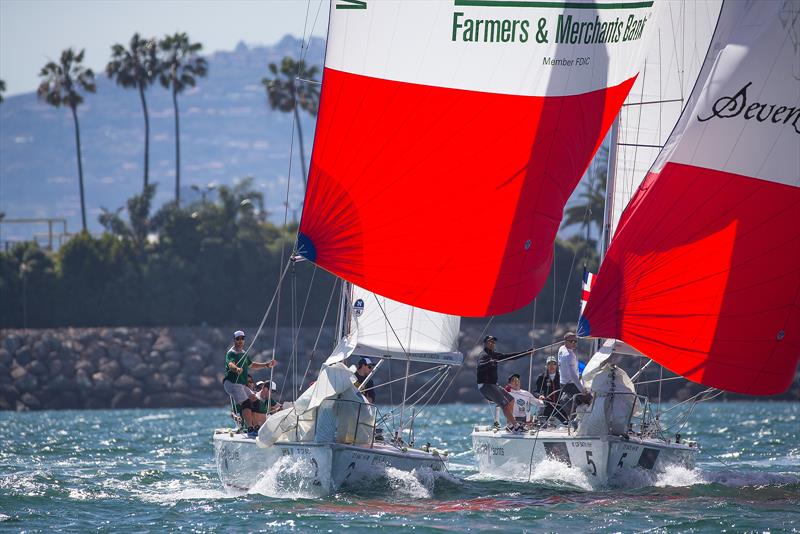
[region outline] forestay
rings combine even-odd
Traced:
[[[509,312],[529,303],[545,283],[552,262],[553,244],[567,200],[588,165],[635,80],[656,12],[652,1],[609,1],[529,2],[483,0],[363,1],[333,0],[331,10],[322,93],[308,185],[298,240],[298,252],[332,273],[386,297],[421,308],[463,316],[484,316]]]
[[[414,361],[453,365],[460,365],[464,357],[458,350],[458,338],[460,330],[460,317],[419,309],[375,294],[357,286],[352,286],[350,322],[348,344],[354,347],[353,355],[408,359]]]
[[[621,338],[672,371],[701,384],[746,394],[763,395],[784,392],[793,380],[800,355],[800,217],[800,61],[798,45],[800,3],[789,1],[748,2],[724,3],[714,38],[699,78],[679,123],[641,188],[626,209],[589,299],[580,330],[581,335]]]

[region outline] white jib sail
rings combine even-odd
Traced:
[[[352,285],[350,324],[348,338],[355,347],[354,355],[405,359],[438,364],[461,365],[464,355],[458,351],[458,338],[460,330],[460,317],[416,308],[381,296],[357,286]]]

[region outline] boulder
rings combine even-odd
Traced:
[[[29,372],[35,375],[40,378],[44,376],[49,374],[47,366],[39,360],[34,360],[25,367]]]
[[[113,387],[113,379],[108,375],[102,371],[98,371],[92,375],[93,388],[99,392],[103,392],[110,391]]]
[[[3,338],[2,347],[10,353],[14,353],[17,349],[23,345],[23,342],[21,337],[14,334],[7,335]]]
[[[150,351],[145,358],[145,361],[150,364],[160,365],[164,360],[162,353],[156,350]]]
[[[10,374],[10,368],[4,364],[0,364],[0,384],[10,384],[12,381]]]
[[[95,368],[94,364],[90,360],[82,359],[75,362],[74,368],[76,372],[82,371],[88,375],[92,374],[94,372]]]
[[[144,363],[140,363],[134,367],[128,373],[133,377],[137,379],[142,379],[152,374],[153,372],[150,366]]]
[[[181,365],[183,370],[188,373],[200,373],[204,369],[205,363],[200,355],[196,353],[191,354],[184,359]]]
[[[178,361],[174,360],[168,360],[161,364],[159,368],[160,372],[167,375],[173,375],[177,373],[181,369],[181,365]]]
[[[16,403],[15,410],[18,412],[28,411],[31,409],[23,403],[21,400],[17,400]]]
[[[21,365],[25,365],[29,363],[32,359],[32,352],[29,346],[24,345],[17,349],[14,355],[14,359]]]
[[[0,348],[0,365],[10,366],[13,359],[11,351],[5,348]]]
[[[51,353],[47,360],[47,367],[50,374],[54,376],[58,376],[62,375],[66,366],[62,360],[55,353]]]
[[[75,378],[75,382],[78,387],[82,390],[88,390],[92,387],[92,383],[87,371],[81,369],[76,371]]]
[[[100,366],[100,371],[109,376],[112,380],[118,378],[122,373],[122,368],[120,364],[116,361],[110,360]]]
[[[100,363],[101,358],[108,357],[107,350],[105,344],[101,342],[97,342],[97,343],[90,345],[84,354],[84,358],[90,360],[96,365]]]
[[[134,378],[129,375],[122,375],[114,381],[114,390],[122,390],[129,391],[142,386],[142,382]]]
[[[217,388],[222,389],[222,385],[221,380],[214,376],[202,375],[190,375],[188,378],[188,382],[192,389],[197,388],[206,389]]]
[[[120,357],[120,363],[125,370],[131,370],[143,362],[142,358],[137,354],[129,350],[124,350]]]
[[[37,359],[42,360],[46,358],[50,351],[50,349],[47,343],[41,340],[34,343],[33,348],[33,353]]]
[[[15,387],[21,392],[31,392],[36,390],[38,386],[38,381],[34,375],[30,373],[24,368],[21,366],[16,366],[12,368],[10,373]]]
[[[142,406],[142,397],[143,397],[141,389],[137,389],[130,391],[122,391],[116,392],[112,398],[110,407],[114,409],[120,409],[137,408]]]
[[[31,393],[24,393],[19,400],[28,408],[32,410],[37,410],[42,408],[42,405],[38,398]]]
[[[168,380],[166,376],[158,372],[156,372],[148,375],[144,380],[145,384],[150,390],[157,391],[161,391],[165,390],[168,386]]]
[[[9,409],[13,409],[16,402],[20,396],[20,393],[17,389],[13,384],[2,384],[0,387],[0,399],[5,399],[6,403],[10,405]]]
[[[48,352],[61,352],[64,348],[60,338],[56,335],[50,332],[47,332],[43,335],[42,340],[47,346],[49,350]]]
[[[165,352],[176,349],[176,345],[170,334],[168,330],[164,329],[161,331],[153,344],[152,348],[158,351]]]
[[[174,380],[170,386],[171,391],[184,392],[189,392],[190,390],[189,384],[185,378],[179,377]]]

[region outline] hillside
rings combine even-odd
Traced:
[[[298,56],[301,41],[288,35],[273,46],[249,47],[241,42],[233,51],[208,55],[209,75],[199,81],[198,86],[179,96],[181,130],[182,200],[190,200],[198,195],[189,187],[214,181],[227,184],[246,176],[254,176],[256,186],[263,191],[268,208],[276,220],[282,220],[292,123],[291,116],[270,110],[264,88],[260,82],[267,74],[267,63],[277,62],[287,55]],[[6,98],[0,107],[0,211],[5,211],[8,218],[29,217],[67,217],[70,232],[80,229],[80,214],[73,123],[68,109],[56,109],[37,100],[35,92]],[[97,220],[101,207],[116,209],[141,189],[143,177],[143,116],[137,91],[121,89],[103,73],[97,73],[97,93],[88,96],[79,111],[83,152],[88,223],[92,232],[101,230]],[[151,123],[150,180],[159,184],[156,206],[174,197],[174,124],[172,104],[168,91],[157,85],[146,91]],[[295,145],[296,162],[293,168],[290,208],[297,211],[302,201],[302,179]],[[1,240],[23,239],[44,228],[4,225]],[[307,62],[321,67],[324,55],[324,40],[316,38],[311,42],[306,58]],[[314,119],[305,116],[303,126],[306,148],[309,153],[314,129]]]

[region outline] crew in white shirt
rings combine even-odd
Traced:
[[[562,405],[570,404],[566,412],[571,416],[576,406],[582,404],[587,404],[591,403],[591,395],[586,389],[581,382],[578,370],[578,359],[575,351],[577,346],[577,335],[573,332],[568,332],[564,335],[565,345],[560,348],[558,352],[558,362],[561,388],[562,390]]]
[[[509,376],[508,381],[505,387],[506,391],[514,398],[513,414],[516,421],[522,423],[531,421],[531,411],[534,406],[537,410],[543,403],[527,390],[521,390],[521,384],[520,375],[516,373]]]

